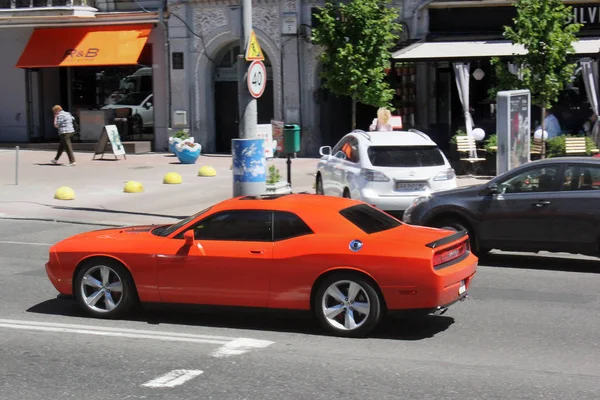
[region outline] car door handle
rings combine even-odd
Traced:
[[[551,204],[550,201],[541,201],[533,203],[534,206],[539,207],[543,207]]]
[[[261,250],[250,250],[250,253],[255,254],[262,254],[265,252]]]

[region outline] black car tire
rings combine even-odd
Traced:
[[[337,336],[358,338],[364,337],[378,325],[383,318],[382,301],[378,293],[371,282],[366,278],[359,274],[351,272],[339,272],[326,277],[319,285],[314,298],[314,310],[317,317],[324,328],[331,333]],[[335,304],[336,300],[333,297],[327,294],[327,290],[333,285],[339,285],[340,288],[350,283],[357,284],[361,290],[355,298],[360,300],[356,303],[360,303],[368,302],[368,315],[361,321],[359,312],[351,309],[354,316],[360,326],[353,329],[347,329],[336,327],[325,314],[324,305],[330,302]],[[345,313],[348,311],[343,311],[338,315],[343,318],[345,324]],[[348,295],[348,292],[342,292],[343,295]],[[348,308],[352,307],[348,304]]]
[[[107,259],[93,259],[86,262],[78,271],[74,279],[74,296],[76,301],[83,311],[88,315],[95,318],[112,319],[117,319],[123,317],[133,306],[137,304],[138,300],[134,282],[128,270],[121,264],[115,260]],[[82,281],[89,278],[90,275],[98,281],[102,286],[101,288],[87,284],[82,286]],[[94,306],[90,306],[86,300],[91,298],[98,291],[100,291],[105,288],[105,293],[100,295]],[[103,282],[102,269],[106,271],[106,267],[109,271],[107,282]],[[109,287],[120,281],[120,294],[118,289],[109,289]],[[114,309],[109,308],[106,291],[114,305]]]
[[[479,256],[484,255],[490,251],[490,249],[480,248],[477,243],[478,241],[476,237],[474,232],[466,227],[461,221],[454,219],[442,219],[444,220],[435,221],[432,225],[437,228],[450,230],[457,231],[467,231],[469,235],[471,248],[471,252]]]

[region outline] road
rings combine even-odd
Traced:
[[[49,245],[78,232],[97,229],[93,226],[27,221],[0,221],[0,398],[4,400],[69,399],[324,399],[549,399],[600,399],[600,296],[600,263],[595,259],[581,257],[557,258],[496,253],[482,260],[468,300],[452,307],[445,316],[420,319],[389,319],[367,339],[342,339],[324,335],[315,320],[303,315],[272,315],[264,312],[224,313],[220,311],[159,309],[146,310],[124,321],[107,321],[84,318],[69,299],[60,299],[43,272]]]

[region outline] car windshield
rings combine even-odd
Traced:
[[[400,226],[402,223],[385,213],[375,208],[365,204],[362,204],[346,208],[340,211],[340,214],[356,226],[368,234],[376,233],[394,228]]]
[[[442,166],[445,164],[443,156],[441,152],[437,146],[370,146],[367,153],[372,165],[376,167],[421,167]]]
[[[209,211],[211,207],[205,209],[176,223],[172,225],[168,225],[162,226],[156,228],[151,232],[156,236],[166,237],[170,235],[182,227],[186,225],[198,217],[204,214]]]
[[[133,93],[129,93],[123,98],[117,102],[116,103],[116,104],[121,105],[140,105],[149,95],[149,93],[137,92]]]

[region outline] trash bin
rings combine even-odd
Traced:
[[[284,144],[283,148],[284,152],[288,154],[295,153],[300,151],[300,126],[293,124],[285,124],[284,127]]]

